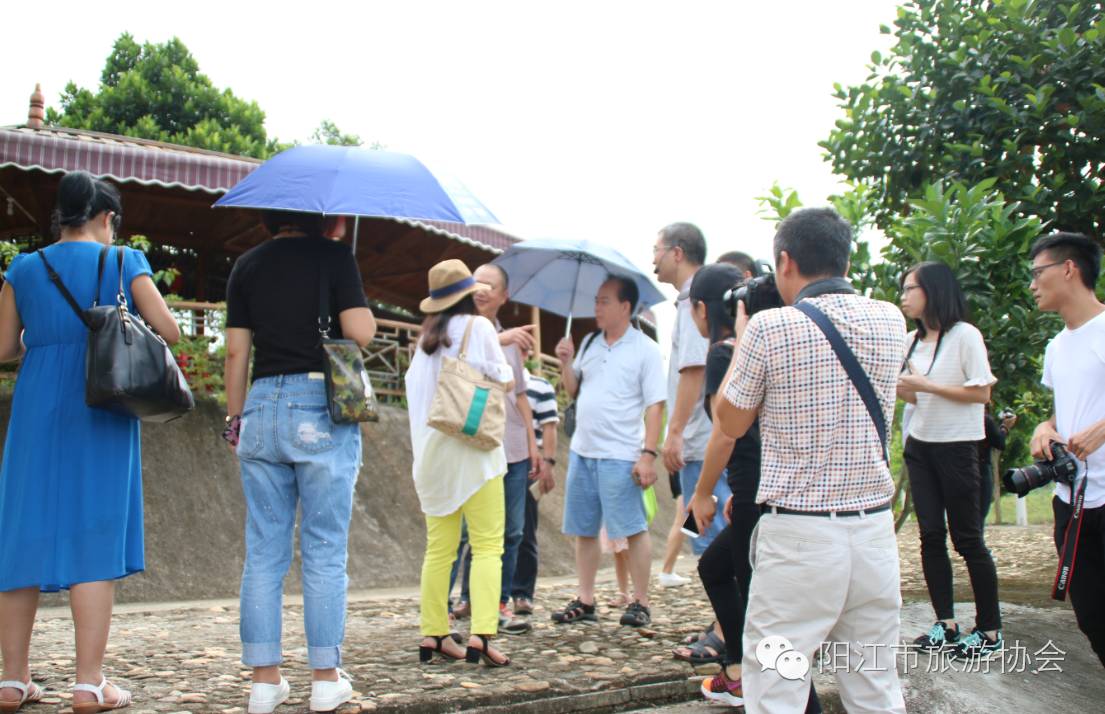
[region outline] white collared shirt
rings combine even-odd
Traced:
[[[646,408],[665,401],[665,382],[661,355],[657,344],[631,325],[624,335],[613,344],[608,344],[604,334],[596,335],[584,353],[582,346],[572,366],[577,378],[582,378],[576,406],[576,428],[571,443],[571,450],[583,457],[635,461],[639,458],[645,432],[643,419]]]

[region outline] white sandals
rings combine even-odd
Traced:
[[[72,688],[73,692],[86,692],[93,693],[96,697],[96,702],[73,702],[72,709],[74,714],[94,714],[123,708],[129,706],[133,700],[130,692],[116,686],[117,698],[114,704],[106,704],[104,698],[104,689],[110,684],[105,677],[99,686],[81,683],[75,684]]]
[[[18,702],[10,701],[6,701],[0,702],[0,712],[6,713],[19,711],[23,705],[39,701],[44,696],[44,689],[29,680],[28,682],[12,681],[0,681],[0,689],[15,689],[21,692],[21,697]]]

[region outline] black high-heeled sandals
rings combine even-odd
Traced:
[[[484,664],[490,667],[504,667],[511,664],[511,660],[504,655],[504,661],[500,662],[496,660],[488,654],[488,637],[483,635],[474,635],[479,638],[482,644],[482,649],[468,645],[466,653],[466,662],[472,664],[477,664],[482,660]]]
[[[456,639],[449,635],[442,636],[427,636],[435,641],[435,646],[431,647],[420,644],[419,651],[420,664],[428,664],[432,662],[435,654],[440,654],[448,661],[459,661],[463,656],[454,655],[443,649],[442,644],[446,639]]]

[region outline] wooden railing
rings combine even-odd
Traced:
[[[377,318],[377,332],[372,342],[362,350],[366,366],[379,399],[387,403],[401,403],[405,398],[403,378],[417,345],[420,333],[420,324]],[[225,303],[215,303],[188,301],[175,301],[168,304],[180,323],[184,334],[190,336],[202,336],[208,338],[213,346],[221,344],[225,322]],[[533,369],[556,385],[559,380],[559,362],[554,356],[541,354]]]

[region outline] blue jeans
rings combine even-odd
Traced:
[[[702,555],[717,536],[724,530],[727,525],[724,518],[724,507],[731,495],[724,470],[716,483],[713,493],[717,498],[717,508],[713,522],[706,533],[702,534],[697,538],[691,539],[692,551],[695,555]],[[688,504],[693,495],[701,473],[703,461],[691,461],[686,463],[680,471],[680,481],[685,504]]]
[[[247,511],[245,539],[246,553],[240,592],[240,634],[243,646],[242,663],[249,667],[274,666],[282,661],[281,649],[283,580],[291,563],[297,506],[301,506],[300,542],[305,625],[309,665],[313,670],[339,667],[345,626],[347,578],[347,544],[354,489],[361,457],[361,432],[358,424],[334,424],[329,417],[324,381],[299,374],[257,379],[251,388],[244,408],[238,452]]]
[[[504,549],[502,559],[502,574],[500,603],[505,604],[509,602],[518,555],[524,532],[526,512],[526,495],[529,484],[530,461],[528,459],[508,464],[504,480],[505,516],[504,539]],[[458,568],[463,567],[460,601],[469,602],[469,579],[471,564],[471,552],[468,546],[468,536],[466,526],[463,530],[450,580],[450,593],[456,580]]]

